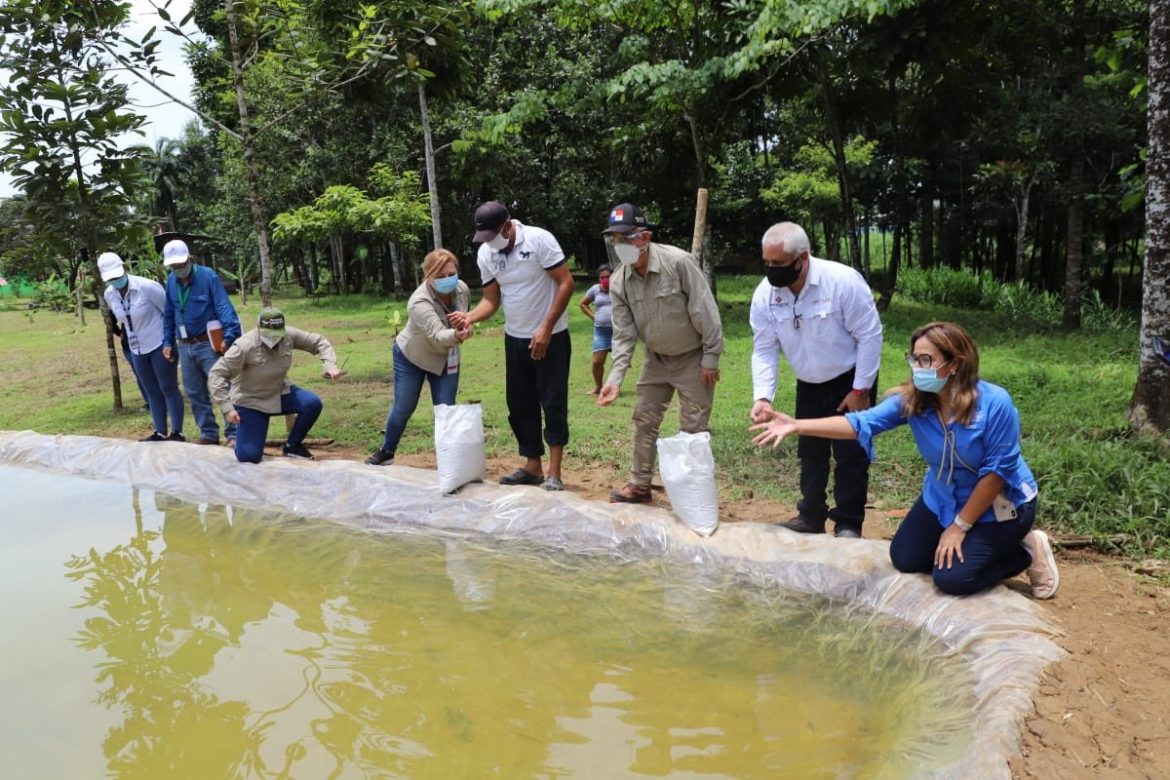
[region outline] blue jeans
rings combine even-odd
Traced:
[[[132,358],[132,353],[130,349],[128,340],[125,329],[123,329],[120,338],[122,352],[125,359],[130,365],[135,377],[137,386],[144,403],[149,404],[147,392],[139,375],[139,371]]]
[[[190,344],[178,343],[178,351],[184,391],[191,405],[193,415],[199,428],[201,438],[214,441],[219,439],[219,431],[209,393],[207,383],[209,372],[220,356],[207,341]],[[236,438],[236,427],[225,422],[225,438]]]
[[[150,408],[152,422],[156,431],[164,435],[168,432],[167,417],[169,413],[171,424],[170,432],[181,433],[184,419],[184,399],[178,388],[177,367],[176,363],[164,360],[161,346],[152,352],[142,355],[130,353],[130,360],[141,385]]]
[[[1012,521],[976,523],[966,536],[961,548],[965,560],[960,563],[956,555],[950,569],[934,567],[934,554],[944,529],[920,496],[895,533],[890,546],[891,561],[899,571],[913,573],[931,573],[936,586],[945,593],[960,596],[980,592],[1024,571],[1031,563],[1031,554],[1021,543],[1026,534],[1031,530],[1035,519],[1036,503],[1035,499],[1017,507],[1018,517]]]
[[[382,450],[391,454],[395,453],[401,437],[418,404],[424,380],[429,383],[433,405],[450,405],[455,403],[459,378],[459,373],[433,374],[413,364],[401,351],[395,341],[392,347],[394,398],[385,426],[385,436]]]
[[[293,385],[288,393],[281,395],[281,411],[276,415],[244,407],[235,407],[240,419],[234,449],[238,462],[260,463],[267,436],[270,417],[296,413],[296,419],[287,437],[287,445],[292,446],[301,445],[323,410],[323,404],[316,394]]]

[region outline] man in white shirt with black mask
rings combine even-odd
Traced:
[[[753,295],[750,312],[753,341],[752,366],[754,402],[749,413],[754,424],[770,420],[778,376],[778,357],[782,352],[797,378],[795,418],[814,418],[868,408],[874,401],[882,344],[882,328],[870,287],[857,271],[839,263],[811,257],[808,236],[799,225],[788,222],[772,225],[762,237],[762,255],[766,276]],[[798,445],[801,496],[797,516],[781,525],[800,533],[824,533],[827,519],[833,519],[837,537],[860,538],[868,489],[868,457],[855,440],[833,440],[801,436]],[[830,509],[826,499],[831,457],[834,462],[834,507]]]

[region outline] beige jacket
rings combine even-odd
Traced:
[[[410,297],[407,307],[408,320],[406,325],[396,338],[396,342],[403,355],[412,363],[431,374],[441,374],[446,366],[450,348],[458,349],[460,343],[456,336],[456,331],[447,320],[448,311],[439,300],[428,282],[423,282]],[[454,310],[467,311],[469,307],[470,292],[468,286],[460,280],[453,296]]]
[[[631,265],[623,265],[612,273],[610,290],[613,323],[612,364],[607,383],[620,386],[629,367],[637,340],[642,340],[647,350],[661,356],[678,356],[702,349],[701,367],[716,370],[724,347],[722,328],[717,306],[706,280],[691,254],[673,246],[651,243],[646,276],[642,278]]]
[[[336,355],[329,341],[319,334],[308,332],[292,327],[286,327],[286,336],[273,348],[266,347],[259,337],[259,331],[254,329],[242,335],[214,365],[209,373],[208,386],[213,400],[225,414],[239,406],[270,414],[279,414],[281,410],[280,396],[289,392],[292,384],[287,377],[292,361],[292,350],[297,349],[316,354],[324,364],[326,371],[336,368]]]

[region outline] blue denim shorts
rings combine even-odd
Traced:
[[[611,326],[600,326],[595,324],[593,327],[592,348],[592,352],[609,351],[612,349],[612,335],[613,331]]]

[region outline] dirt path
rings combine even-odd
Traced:
[[[1069,654],[1045,672],[1032,714],[1026,719],[1021,756],[1011,763],[1014,777],[1041,780],[1062,780],[1066,778],[1170,778],[1170,590],[1151,584],[1132,572],[1123,561],[1089,553],[1058,551],[1062,583],[1057,597],[1043,606],[1051,623],[1064,633],[1057,641]],[[625,475],[608,468],[576,469],[565,474],[567,489],[589,499],[607,500],[609,490],[619,485]],[[755,498],[726,508],[724,520],[774,522],[794,515],[792,506]],[[898,520],[872,512],[865,526],[866,538],[889,538]],[[319,458],[363,460],[367,452],[330,447],[313,448]],[[491,480],[519,465],[517,458],[489,460],[488,475]],[[434,454],[399,457],[398,464],[434,469]],[[655,492],[655,502],[665,504],[664,494]]]

